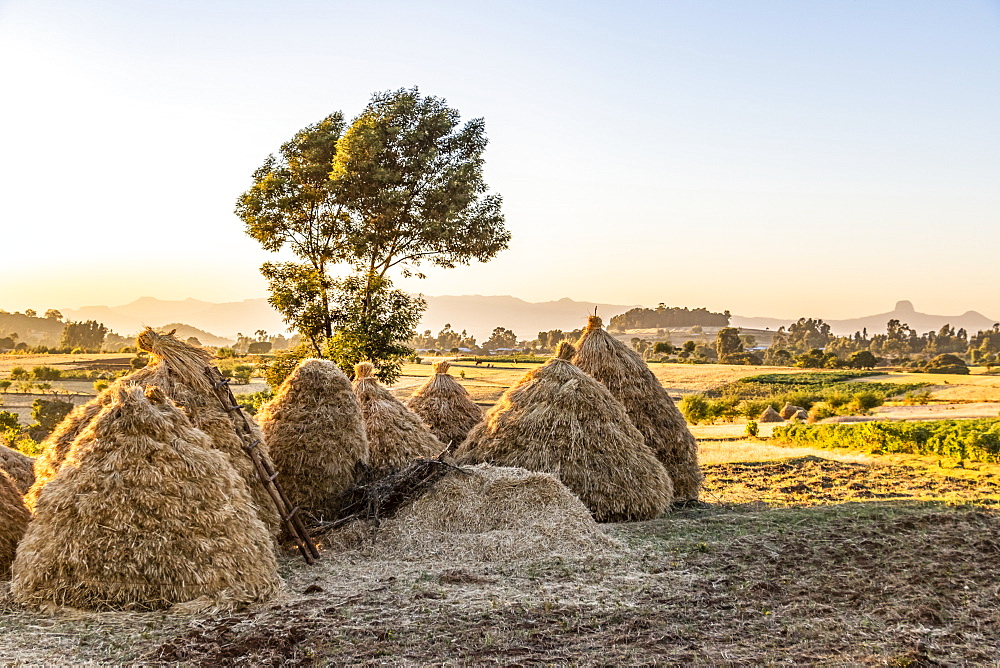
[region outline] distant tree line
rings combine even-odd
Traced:
[[[731,316],[728,310],[721,313],[711,312],[704,308],[689,309],[685,307],[668,307],[663,303],[659,303],[655,309],[641,308],[634,308],[620,315],[612,317],[609,324],[609,329],[617,331],[624,331],[630,329],[637,329],[702,326],[721,327],[728,327]]]

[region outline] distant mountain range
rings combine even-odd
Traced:
[[[956,329],[964,328],[971,334],[981,330],[990,329],[997,320],[985,316],[975,311],[970,311],[956,316],[934,315],[917,312],[909,300],[898,301],[893,311],[879,314],[850,319],[838,320],[823,319],[836,335],[848,336],[864,329],[868,330],[869,334],[884,333],[889,320],[896,319],[920,333],[939,330],[946,323]],[[732,316],[730,326],[749,328],[775,330],[783,326],[787,328],[791,321],[782,319],[758,317]]]
[[[114,307],[96,306],[60,310],[68,320],[98,320],[120,335],[135,334],[147,325],[161,328],[172,322],[170,329],[182,323],[203,331],[189,333],[208,345],[224,345],[235,340],[237,333],[251,335],[260,328],[274,334],[286,332],[280,316],[264,298],[224,303],[212,303],[189,298],[181,301],[168,301],[145,296],[129,304]],[[595,307],[605,321],[636,306],[580,302],[565,298],[555,301],[533,303],[511,296],[464,295],[460,296],[426,296],[428,306],[418,330],[430,329],[435,335],[447,323],[460,332],[463,328],[483,342],[498,325],[511,329],[521,338],[532,339],[541,331],[560,329],[568,331],[582,327]],[[922,333],[938,329],[945,324],[973,332],[991,328],[995,320],[974,311],[957,316],[932,315],[917,312],[910,301],[899,301],[891,312],[844,320],[826,320],[837,335],[850,335],[865,328],[871,333],[883,333],[889,319],[897,319]],[[732,316],[731,326],[773,330],[791,324],[789,320],[773,318]]]
[[[532,303],[510,296],[472,296],[426,296],[428,307],[419,326],[419,332],[429,328],[435,335],[448,323],[461,332],[463,328],[483,342],[498,325],[511,329],[521,338],[533,339],[541,331],[556,329],[572,330],[583,327],[595,307],[605,320],[635,307],[631,305],[598,304],[591,302],[577,302],[566,298],[555,301]],[[97,320],[121,335],[135,334],[145,326],[161,328],[167,323],[183,323],[231,341],[240,333],[251,335],[260,328],[274,334],[285,332],[286,326],[279,315],[264,298],[224,303],[211,303],[189,298],[181,301],[160,300],[152,297],[144,297],[128,304],[114,307],[102,306],[89,306],[78,309],[60,309],[67,320]],[[204,344],[223,345],[210,342],[203,336],[197,336]]]

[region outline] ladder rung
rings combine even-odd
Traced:
[[[287,514],[283,519],[284,522],[290,522],[293,517],[297,514],[300,508],[296,507]]]
[[[274,473],[267,478],[268,482],[272,482],[278,477],[279,473],[280,472],[276,471]]]
[[[214,388],[219,388],[229,384],[230,380],[230,379],[226,378],[222,378],[222,379],[214,383]]]

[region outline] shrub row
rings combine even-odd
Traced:
[[[878,421],[849,424],[794,424],[776,427],[772,435],[775,440],[791,445],[821,448],[849,448],[873,454],[899,453],[904,454],[933,455],[984,462],[1000,462],[1000,419],[977,419],[973,420],[944,420],[917,422],[900,422]]]

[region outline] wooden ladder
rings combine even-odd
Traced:
[[[242,448],[253,463],[259,479],[271,498],[285,527],[294,539],[301,555],[308,565],[320,558],[320,553],[305,527],[297,507],[292,507],[278,479],[278,474],[270,460],[259,447],[262,443],[254,435],[253,431],[229,386],[229,379],[224,378],[216,367],[206,367],[205,371],[215,393],[231,420],[242,444]]]

